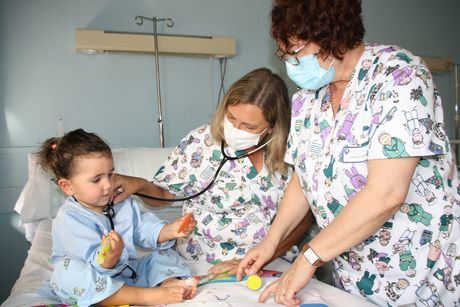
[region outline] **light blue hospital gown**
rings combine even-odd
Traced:
[[[124,201],[114,205],[115,212],[114,223],[115,230],[122,236],[124,243],[124,248],[117,264],[112,269],[106,269],[100,266],[96,261],[100,246],[102,236],[110,231],[111,227],[108,217],[84,207],[77,203],[73,198],[69,197],[59,211],[53,222],[52,231],[53,244],[52,261],[54,268],[51,279],[48,285],[48,295],[57,298],[66,303],[76,303],[80,306],[88,306],[96,303],[110,296],[125,284],[142,287],[154,287],[169,277],[189,277],[191,273],[176,252],[171,249],[176,240],[173,240],[159,244],[157,240],[160,231],[167,222],[159,219],[152,213],[141,213],[138,205],[133,198],[129,198]],[[153,252],[146,256],[139,258],[134,247],[152,248]],[[136,271],[137,277],[132,280],[132,270]]]
[[[192,260],[214,264],[235,258],[242,258],[247,251],[259,243],[266,235],[272,220],[276,212],[289,178],[278,173],[270,175],[265,165],[259,174],[247,157],[238,160],[226,162],[212,187],[206,192],[198,197],[183,203],[183,213],[193,212],[197,223],[195,230],[187,239],[178,239],[178,250],[182,257]],[[216,143],[211,137],[209,125],[204,125],[192,131],[182,140],[157,173],[153,181],[157,185],[178,196],[187,196],[195,194],[205,188],[212,179],[223,157],[221,153],[221,145]],[[235,152],[226,147],[227,155],[234,156]]]
[[[459,217],[460,213],[459,180],[443,121],[441,101],[429,71],[420,58],[399,47],[378,45],[366,45],[365,50],[344,93],[339,110],[333,118],[328,87],[312,92],[302,90],[294,95],[291,127],[286,161],[293,164],[320,229],[326,227],[358,192],[366,186],[368,171],[367,160],[406,157],[421,157],[414,173],[407,197],[400,210],[373,235],[360,244],[345,252],[333,261],[335,281],[336,285],[356,295],[362,295],[382,306],[393,306],[405,304],[432,306],[453,306],[460,303],[460,240]]]

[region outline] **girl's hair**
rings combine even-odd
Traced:
[[[63,178],[68,179],[77,174],[77,170],[75,168],[75,163],[78,158],[91,156],[112,158],[111,148],[98,136],[96,134],[87,132],[82,129],[76,129],[78,130],[71,131],[60,137],[54,137],[46,140],[35,154],[38,158],[38,163],[46,170],[52,172],[57,180]]]
[[[270,173],[278,171],[285,174],[287,171],[287,166],[284,161],[284,157],[290,125],[290,116],[291,108],[287,88],[283,80],[278,75],[274,74],[267,68],[260,68],[250,72],[234,83],[227,92],[214,115],[211,125],[211,132],[213,139],[220,143],[224,138],[223,122],[228,106],[236,105],[240,103],[247,104],[252,104],[261,108],[266,121],[268,122],[273,132],[266,137],[262,142],[273,139],[265,148],[266,155],[265,162]]]
[[[362,43],[364,37],[365,31],[362,18],[361,0],[275,0],[271,15],[271,33],[275,40],[287,50],[291,48],[288,38],[295,38],[320,45],[319,55],[324,58],[332,54],[335,58],[342,59],[345,53]]]

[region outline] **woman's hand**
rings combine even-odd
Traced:
[[[109,240],[110,242],[110,248],[108,252],[106,254],[105,259],[101,266],[108,269],[113,268],[118,261],[120,257],[124,247],[124,243],[122,238],[119,233],[113,230],[109,232],[107,236],[104,236],[102,240]]]
[[[254,248],[248,251],[245,256],[238,265],[237,272],[237,281],[241,280],[243,275],[250,275],[255,274],[271,259],[274,254],[276,250],[277,244],[270,242],[267,238]]]
[[[291,267],[277,280],[266,287],[259,298],[259,303],[264,303],[271,294],[274,294],[274,299],[276,303],[288,306],[298,306],[301,302],[296,296],[297,292],[306,286],[311,279],[316,269],[317,268],[310,265],[302,255],[296,258],[296,259]]]
[[[187,214],[171,223],[167,224],[162,228],[158,237],[158,242],[161,243],[177,238],[186,237],[190,235],[193,231],[197,223],[193,216],[193,214],[189,215]]]
[[[234,259],[230,260],[224,261],[211,267],[208,271],[209,274],[220,274],[225,273],[232,274],[236,274],[238,265],[241,261],[243,259]]]
[[[142,178],[123,175],[114,173],[113,176],[113,183],[114,191],[113,200],[115,204],[124,200],[130,196],[136,193],[149,182]]]

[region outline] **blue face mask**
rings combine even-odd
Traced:
[[[331,66],[326,70],[320,66],[317,58],[314,54],[310,54],[299,58],[299,64],[295,66],[287,62],[286,63],[286,67],[289,78],[293,81],[300,87],[304,89],[311,90],[316,90],[332,82],[334,75],[335,70],[331,62]]]

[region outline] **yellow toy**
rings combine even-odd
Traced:
[[[105,237],[102,241],[101,243],[100,250],[97,256],[96,261],[99,265],[102,265],[104,262],[107,254],[110,250],[110,239],[107,237]]]
[[[257,275],[251,275],[247,278],[246,282],[246,286],[250,289],[254,291],[255,291],[261,288],[262,284],[262,282],[261,278]]]

